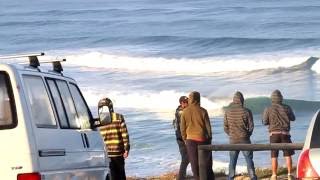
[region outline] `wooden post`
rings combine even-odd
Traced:
[[[198,148],[198,154],[199,170],[199,176],[200,180],[207,180],[207,170],[208,170],[206,162],[208,162],[204,159],[209,158],[206,155],[207,152],[208,154],[208,151],[204,149]],[[211,151],[210,152],[211,154]]]

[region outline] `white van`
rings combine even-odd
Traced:
[[[0,180],[104,180],[109,179],[109,162],[103,141],[98,130],[94,127],[95,121],[87,105],[75,80],[62,74],[62,68],[60,62],[57,61],[53,62],[54,67],[52,71],[45,71],[41,70],[37,55],[28,55],[30,63],[25,65],[11,64],[0,64],[0,139],[1,143],[0,154]]]

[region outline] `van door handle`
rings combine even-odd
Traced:
[[[88,138],[86,133],[84,133],[84,137],[86,144],[87,148],[90,148],[90,146]]]
[[[40,157],[44,157],[59,156],[65,156],[66,154],[66,150],[64,149],[42,149],[38,151]]]

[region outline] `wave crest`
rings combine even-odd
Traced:
[[[100,98],[106,97],[110,97],[114,103],[116,109],[135,109],[144,112],[148,112],[156,114],[156,115],[165,119],[171,120],[173,116],[175,110],[179,104],[178,100],[180,96],[189,94],[186,92],[178,92],[173,90],[159,91],[161,92],[152,91],[130,92],[112,91],[105,93],[98,92],[89,90],[84,90],[84,96],[92,110],[96,112],[97,103]],[[209,114],[211,117],[222,116],[224,112],[224,108],[232,101],[232,97],[218,98],[213,98],[201,96],[201,106],[207,109]],[[295,112],[313,112],[317,110],[320,106],[320,102],[316,101],[309,101],[290,99],[285,99],[283,103],[290,105]],[[270,98],[266,97],[256,96],[252,96],[252,97],[245,99],[245,106],[249,108],[255,114],[262,114],[263,110],[271,104]]]
[[[146,92],[134,92],[132,93],[116,91],[112,91],[102,94],[101,93],[88,90],[83,91],[83,92],[86,99],[90,107],[95,111],[98,102],[100,98],[105,97],[109,97],[114,103],[115,108],[126,109],[134,109],[145,112],[151,112],[157,114],[157,115],[169,120],[172,120],[173,116],[175,110],[179,104],[178,100],[180,96],[189,94],[185,92],[178,92],[171,90],[156,92],[144,91]],[[227,102],[223,100],[212,101],[205,97],[201,97],[201,105],[206,108],[211,116],[218,116],[222,114],[222,107],[226,105]]]
[[[291,57],[286,57],[274,55],[263,55],[241,56],[216,57],[191,59],[185,58],[176,58],[146,57],[135,57],[123,55],[108,54],[99,52],[89,52],[87,53],[81,53],[76,55],[72,54],[66,56],[67,60],[67,65],[74,66],[82,66],[90,68],[97,71],[106,69],[119,71],[136,72],[169,73],[173,73],[177,75],[209,75],[213,73],[226,72],[239,72],[278,68],[288,68],[299,64],[306,61],[309,57],[298,55]],[[317,69],[320,71],[320,64]]]

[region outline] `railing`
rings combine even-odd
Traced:
[[[208,157],[207,154],[208,153],[212,151],[233,151],[237,150],[244,151],[257,151],[278,150],[301,150],[303,147],[303,143],[272,143],[270,144],[230,144],[210,145],[201,145],[198,147],[199,163],[199,174],[200,180],[207,180],[207,165],[204,160]]]

